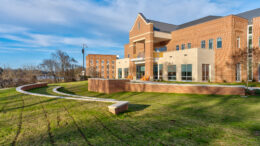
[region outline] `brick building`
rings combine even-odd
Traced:
[[[222,16],[209,16],[179,25],[175,25],[147,19],[143,14],[139,13],[129,33],[129,43],[124,46],[125,50],[124,59],[118,59],[116,62],[116,78],[125,78],[130,75],[135,79],[140,79],[145,76],[152,80],[160,79],[182,81],[194,81],[199,82],[203,81],[222,82],[238,82],[245,81],[246,79],[258,81],[260,80],[260,61],[258,57],[260,54],[253,53],[246,56],[247,60],[246,64],[237,54],[242,51],[247,52],[251,52],[251,49],[259,50],[260,42],[260,9],[257,9],[234,15]],[[235,57],[239,59],[234,59]]]
[[[87,76],[97,77],[100,78],[113,79],[115,78],[116,68],[116,62],[117,56],[115,55],[106,55],[94,54],[90,54],[86,56],[86,72]]]

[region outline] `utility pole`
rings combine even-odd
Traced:
[[[87,49],[87,45],[85,44],[83,44],[82,52],[83,58],[83,62],[82,71],[84,76],[84,80],[85,78],[86,73],[85,75],[86,70],[85,72],[84,67],[85,53],[85,46]]]

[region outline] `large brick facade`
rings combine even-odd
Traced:
[[[125,45],[125,58],[129,58],[130,60],[129,74],[136,78],[137,74],[137,65],[142,63],[145,67],[145,75],[152,79],[154,78],[153,68],[156,63],[155,48],[166,46],[168,51],[176,51],[176,46],[178,45],[181,51],[181,46],[184,44],[187,50],[187,44],[191,43],[191,48],[201,48],[201,41],[205,41],[205,49],[209,49],[209,40],[213,40],[214,60],[214,69],[214,73],[212,73],[214,79],[213,82],[237,82],[237,77],[236,65],[242,61],[232,58],[236,55],[237,51],[246,50],[248,45],[248,32],[249,20],[235,15],[231,15],[215,19],[194,25],[174,30],[170,32],[164,32],[155,28],[153,21],[148,20],[141,14],[139,14],[134,24],[129,33],[129,43]],[[260,25],[260,17],[253,18],[253,46],[259,49]],[[240,81],[247,81],[247,68],[245,64],[241,64],[241,69],[240,74],[241,78]],[[254,76],[254,80],[258,81],[259,76],[258,67],[258,60],[254,60],[255,65],[253,68]],[[217,38],[221,38],[222,42],[222,47],[217,48]],[[136,58],[143,58],[143,61],[132,61]],[[239,45],[237,41],[239,38]],[[162,25],[168,25],[167,23]]]

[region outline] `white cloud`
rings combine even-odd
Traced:
[[[27,32],[23,32],[23,36],[21,36],[14,34],[10,33],[0,34],[0,38],[3,38],[8,39],[14,41],[20,42],[21,45],[35,47],[52,47],[66,45],[76,46],[80,46],[84,43],[88,45],[90,47],[116,47],[121,48],[123,47],[119,44],[109,40],[97,39],[93,39],[81,37],[67,37],[51,35],[40,34]]]
[[[212,14],[213,15],[220,15],[224,14],[233,7],[238,7],[239,2],[235,1],[222,1],[218,3],[207,0],[170,0],[172,1],[164,0],[115,0],[107,1],[107,5],[102,5],[93,2],[81,0],[74,1],[74,0],[34,0],[0,0],[0,17],[7,17],[28,23],[38,23],[53,24],[66,25],[89,24],[99,25],[104,28],[127,32],[128,32],[132,25],[138,12],[142,12],[150,18],[176,24],[185,22],[189,20]]]

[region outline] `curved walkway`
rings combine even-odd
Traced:
[[[113,99],[98,98],[92,97],[82,96],[70,94],[64,93],[57,90],[62,87],[59,86],[53,89],[53,93],[54,92],[58,94],[64,95],[66,96],[45,95],[47,94],[34,93],[23,90],[23,88],[36,85],[37,84],[28,84],[30,85],[25,85],[17,87],[16,90],[18,92],[25,94],[36,96],[40,96],[52,98],[68,99],[73,100],[87,101],[104,102],[108,102],[115,103],[109,106],[108,107],[109,111],[113,113],[113,114],[117,114],[122,112],[128,110],[128,101],[120,101]]]

